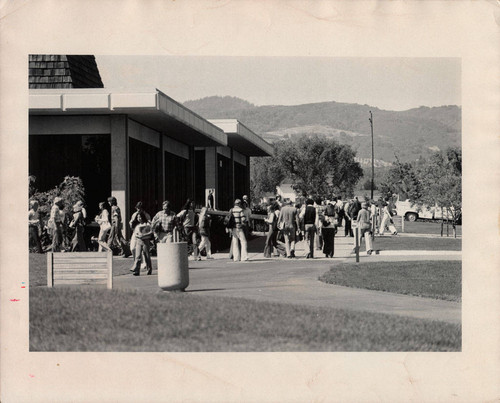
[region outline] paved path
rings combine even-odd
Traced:
[[[337,263],[345,261],[354,261],[355,257],[351,255],[352,247],[352,238],[336,237],[335,256],[332,260],[320,256],[314,259],[304,259],[303,243],[298,245],[296,252],[298,259],[286,259],[282,258],[264,259],[262,253],[249,253],[249,262],[233,262],[228,259],[226,254],[214,254],[215,260],[189,261],[190,284],[186,291],[202,295],[223,296],[318,307],[326,307],[392,314],[456,323],[461,323],[461,307],[460,303],[362,289],[358,289],[326,284],[318,280],[319,276]],[[378,255],[367,256],[365,252],[360,255],[360,261],[414,260],[461,259],[461,254],[453,251],[439,251],[434,254],[423,254],[413,253],[410,257],[406,251],[383,251]],[[141,289],[158,292],[156,269],[153,276],[134,277],[130,275],[114,277],[114,287]],[[256,243],[262,243],[262,239],[256,239]]]

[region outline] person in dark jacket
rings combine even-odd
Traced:
[[[356,196],[353,202],[349,208],[349,214],[351,218],[352,221],[356,221],[357,219],[358,212],[361,210],[361,204]]]
[[[334,240],[336,231],[337,223],[337,218],[334,206],[330,203],[328,203],[327,207],[326,207],[322,221],[323,225],[322,227],[323,239],[323,252],[327,258],[333,258],[334,252]]]
[[[307,242],[309,250],[305,258],[314,258],[314,240],[316,232],[316,224],[315,226],[316,218],[316,208],[313,206],[314,202],[312,199],[306,199],[306,206],[302,213],[300,217],[304,224],[305,238]]]

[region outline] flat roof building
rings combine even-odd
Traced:
[[[206,120],[155,88],[144,89],[70,88],[29,89],[29,173],[36,177],[35,187],[42,191],[52,188],[61,182],[66,175],[79,176],[84,184],[90,218],[97,213],[98,203],[111,195],[116,197],[126,220],[138,201],[142,201],[145,210],[152,214],[161,209],[162,200],[171,200],[175,211],[179,210],[189,196],[199,206],[205,205],[209,189],[214,193],[216,208],[222,210],[230,208],[235,198],[250,192],[250,156],[271,156],[272,146],[236,120]]]

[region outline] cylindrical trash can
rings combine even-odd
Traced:
[[[183,291],[188,287],[189,283],[188,253],[187,242],[169,242],[165,243],[157,243],[158,286],[163,290],[168,291],[180,290]]]

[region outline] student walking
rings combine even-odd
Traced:
[[[208,207],[203,207],[200,212],[199,219],[199,224],[198,224],[200,236],[201,236],[201,241],[199,247],[200,256],[201,256],[201,252],[204,248],[206,251],[206,259],[213,259],[211,252],[210,232],[211,218],[208,212]]]
[[[278,217],[276,214],[275,206],[273,205],[267,208],[268,215],[264,220],[268,225],[268,229],[266,241],[264,251],[264,257],[271,258],[273,254],[273,247],[276,251],[277,256],[286,256],[286,252],[284,246],[278,244],[277,238],[279,232],[277,226]]]
[[[380,225],[379,234],[380,235],[384,235],[385,229],[387,226],[389,230],[389,232],[393,235],[397,235],[397,231],[392,221],[391,214],[388,203],[384,202],[383,204],[382,215],[382,220]]]
[[[29,204],[30,209],[28,214],[29,228],[29,246],[32,247],[32,246],[36,247],[38,253],[43,253],[43,249],[41,244],[40,235],[39,236],[41,224],[38,209],[39,205],[37,200],[32,200]]]
[[[129,222],[129,226],[133,233],[135,227],[138,223],[138,219],[137,218],[139,213],[143,211],[145,218],[149,223],[151,219],[149,214],[148,213],[144,211],[143,206],[141,201],[140,201],[136,204],[135,209],[137,210],[133,213]],[[136,239],[135,237],[131,237],[130,242],[130,250],[134,259],[135,259],[134,252],[135,254],[135,247]]]
[[[108,246],[111,250],[115,247],[119,248],[120,256],[127,257],[131,255],[130,251],[129,251],[122,233],[123,224],[122,220],[121,211],[117,204],[117,199],[112,196],[108,198],[108,202],[111,208],[111,227],[108,239]]]
[[[357,227],[358,225],[358,245],[361,246],[361,241],[363,237],[365,240],[366,250],[368,255],[372,254],[373,248],[371,232],[372,230],[372,225],[370,219],[370,212],[368,209],[368,205],[366,201],[361,204],[361,209],[358,214]]]
[[[147,218],[144,212],[138,212],[137,219],[138,222],[134,229],[132,236],[136,238],[135,246],[134,261],[133,267],[131,269],[134,276],[139,276],[142,258],[144,255],[148,275],[152,275],[152,266],[150,254],[151,241],[152,241],[154,236],[152,230],[151,225],[148,223]]]
[[[325,209],[322,221],[323,244],[323,252],[327,258],[333,258],[334,252],[334,242],[336,230],[337,222],[337,218],[334,206],[330,202]]]
[[[173,231],[177,224],[177,218],[174,211],[171,210],[171,203],[168,201],[164,201],[162,205],[162,210],[158,212],[153,218],[152,223],[152,228],[154,232],[159,243],[173,242]]]
[[[104,250],[104,246],[102,246],[106,243],[111,227],[109,216],[109,212],[106,207],[107,202],[100,202],[99,205],[100,214],[95,217],[95,221],[99,224],[100,230],[97,239],[99,245],[98,250],[100,252]],[[95,240],[95,238],[92,239]]]
[[[280,212],[278,222],[278,226],[283,232],[285,240],[285,245],[287,256],[287,258],[295,258],[295,254],[296,232],[300,225],[299,219],[296,208],[293,205],[291,201],[289,201],[288,204],[284,205]]]
[[[193,255],[194,260],[201,260],[198,249],[198,229],[196,219],[197,221],[197,215],[196,215],[194,202],[188,199],[180,213],[177,216],[177,217],[182,225],[185,237],[186,237],[188,245],[192,247]]]
[[[72,241],[71,252],[78,251],[82,252],[86,251],[86,247],[83,234],[84,234],[85,223],[85,219],[83,211],[83,201],[78,201],[73,207],[73,218],[69,226],[69,227],[74,229],[74,233]]]
[[[232,247],[233,261],[237,262],[238,261],[248,261],[247,245],[247,241],[245,235],[243,227],[245,225],[246,217],[242,208],[241,207],[242,203],[240,199],[236,199],[234,203],[234,207],[229,211],[229,222],[234,221],[230,226],[232,234]],[[239,245],[241,243],[241,251]]]
[[[306,254],[306,258],[314,258],[314,243],[316,231],[316,225],[315,227],[316,217],[316,210],[313,205],[314,201],[311,199],[307,199],[305,208],[302,212],[300,217],[304,224],[305,239],[307,243],[308,247],[308,253]]]
[[[52,205],[48,222],[48,227],[51,233],[52,237],[52,246],[51,248],[52,252],[60,252],[63,240],[63,224],[65,219],[65,215],[63,210],[64,206],[63,199],[60,197],[55,197]]]
[[[344,205],[344,236],[347,237],[349,236],[352,237],[354,236],[352,228],[352,218],[349,213],[349,210],[351,206],[352,202],[353,201],[346,201]]]

